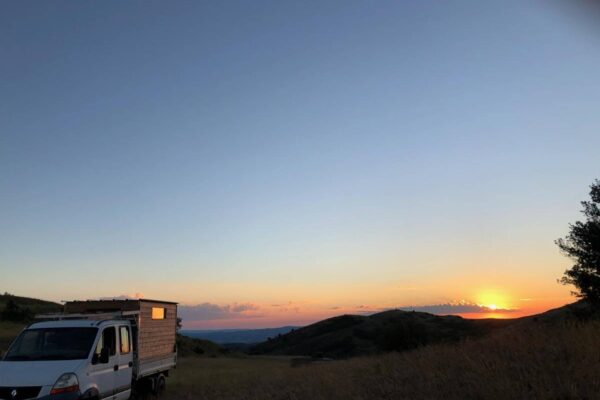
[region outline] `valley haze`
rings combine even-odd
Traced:
[[[220,344],[254,344],[265,341],[270,338],[278,335],[285,334],[299,327],[295,326],[290,326],[286,327],[255,329],[250,329],[198,330],[181,330],[180,334],[194,338],[205,339]]]

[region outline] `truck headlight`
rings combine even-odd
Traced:
[[[79,391],[79,385],[77,377],[74,373],[66,373],[61,376],[58,379],[51,390],[50,395],[53,395],[65,393],[75,392]]]

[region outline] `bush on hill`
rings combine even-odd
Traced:
[[[13,299],[9,299],[5,306],[4,310],[0,313],[0,319],[5,321],[18,322],[25,322],[29,321],[34,317],[33,312],[29,308],[25,307],[20,307]]]

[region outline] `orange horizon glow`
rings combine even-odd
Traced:
[[[349,307],[345,308],[341,307],[328,308],[315,305],[309,305],[299,306],[291,304],[289,308],[279,310],[268,305],[256,305],[254,310],[229,318],[204,320],[198,321],[183,319],[184,329],[240,329],[271,328],[285,326],[305,326],[333,317],[346,314],[363,315],[369,315],[391,309],[401,309],[406,307],[391,307],[385,306],[377,307],[371,306]],[[521,308],[502,308],[494,303],[483,306],[480,312],[435,313],[439,315],[457,315],[463,318],[472,319],[514,319],[541,313],[574,302],[575,298],[564,297],[542,301],[538,301]],[[532,303],[532,299],[526,299],[521,303]]]
[[[287,326],[305,326],[326,319],[344,314],[369,315],[388,310],[399,309],[422,311],[438,315],[456,315],[470,319],[512,319],[537,314],[578,300],[569,294],[569,288],[561,285],[535,287],[531,292],[515,283],[512,287],[506,286],[474,284],[472,289],[447,280],[442,286],[430,281],[427,285],[411,284],[373,284],[365,283],[332,289],[327,285],[307,287],[299,286],[287,286],[274,289],[262,284],[249,285],[243,288],[236,286],[214,286],[230,296],[214,302],[182,301],[181,297],[190,291],[183,292],[176,296],[168,285],[163,285],[162,290],[143,293],[138,290],[117,296],[99,296],[96,298],[151,298],[179,301],[179,316],[183,318],[183,329],[251,329]],[[463,298],[460,300],[447,300],[448,298],[433,297],[432,293],[447,293],[450,298]],[[279,301],[286,291],[291,300]],[[92,296],[80,296],[80,300],[89,300]],[[370,299],[371,301],[356,301],[355,299]],[[524,293],[530,293],[532,297],[527,297]]]
[[[464,318],[476,319],[489,318],[507,319],[536,314],[574,302],[576,298],[570,295],[570,287],[557,284],[555,280],[547,279],[548,275],[559,276],[566,264],[564,259],[554,255],[547,263],[553,265],[549,272],[540,267],[527,269],[527,273],[516,275],[511,271],[487,275],[449,274],[446,268],[440,270],[436,277],[418,276],[397,280],[391,275],[385,279],[381,277],[347,280],[341,275],[334,279],[325,277],[310,283],[290,279],[221,281],[205,279],[185,279],[175,276],[156,281],[148,281],[137,287],[124,286],[109,297],[100,284],[91,290],[75,287],[69,298],[59,297],[48,285],[41,285],[30,293],[20,292],[16,294],[57,301],[78,299],[83,300],[95,298],[149,298],[179,302],[184,329],[247,329],[287,326],[304,326],[329,318],[345,314],[368,315],[391,309],[414,309],[439,315],[458,315]],[[497,271],[503,269],[494,264],[493,269]]]

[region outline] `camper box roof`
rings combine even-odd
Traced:
[[[147,299],[121,300],[115,299],[113,300],[100,300],[74,301],[66,302],[64,310],[65,313],[97,312],[128,311],[133,311],[140,310],[141,306],[141,303],[153,303],[158,305],[162,304],[174,305],[178,304],[174,302]]]

